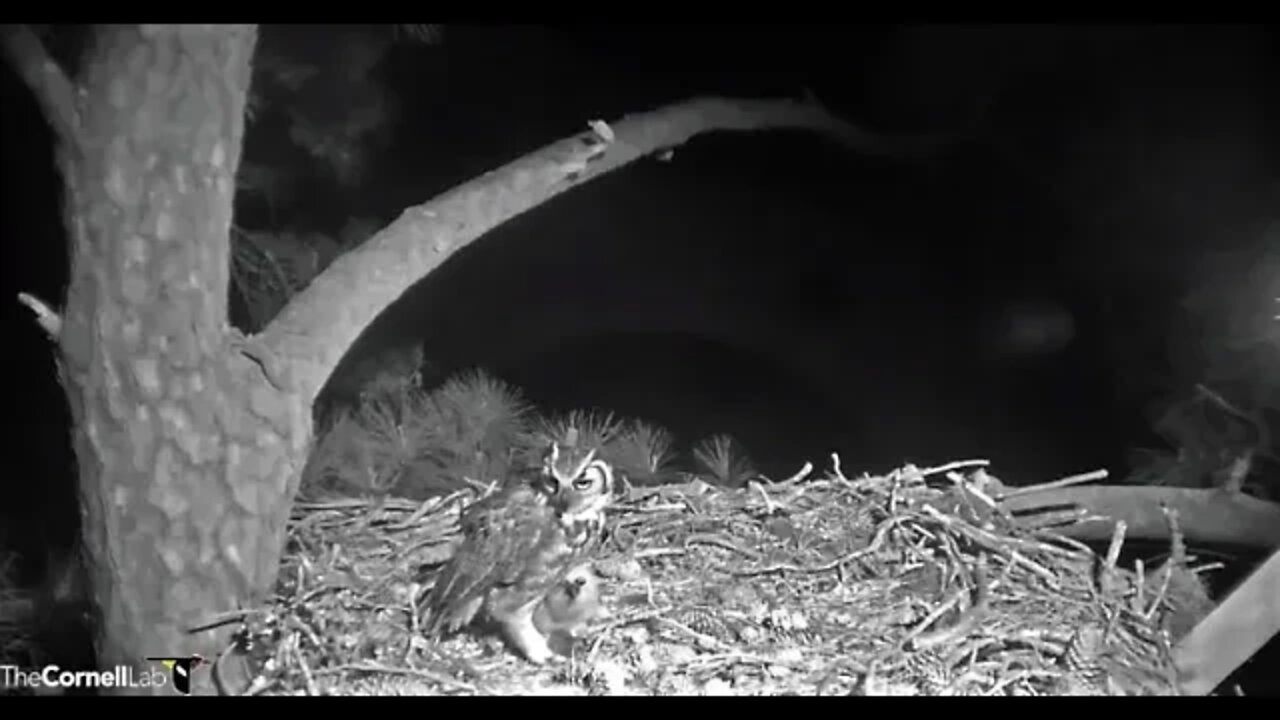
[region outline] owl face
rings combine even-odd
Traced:
[[[553,442],[544,457],[542,475],[547,483],[552,502],[559,512],[561,521],[567,526],[585,521],[602,521],[603,511],[610,501],[613,490],[614,478],[612,467],[605,461],[596,457],[595,448],[587,450],[577,447]]]
[[[589,565],[581,565],[569,571],[560,584],[550,590],[541,601],[533,616],[534,624],[542,634],[548,636],[558,632],[573,632],[602,614],[600,599],[600,579]]]

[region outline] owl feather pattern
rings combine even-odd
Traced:
[[[463,539],[449,563],[440,571],[425,603],[429,616],[425,625],[428,634],[435,637],[469,626],[481,613],[501,627],[509,643],[535,664],[545,662],[551,654],[544,635],[537,628],[533,617],[540,604],[570,573],[594,553],[600,541],[604,510],[611,498],[613,477],[609,464],[595,458],[594,449],[585,452],[553,442],[537,477],[480,500],[465,511],[461,520]]]

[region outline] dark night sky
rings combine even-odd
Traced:
[[[392,218],[403,208],[582,128],[589,118],[609,119],[698,95],[797,96],[805,86],[852,121],[880,131],[957,132],[964,138],[927,162],[904,163],[849,154],[814,136],[796,133],[706,136],[677,151],[674,163],[642,162],[582,187],[512,222],[463,252],[389,311],[371,338],[424,337],[429,358],[448,370],[481,364],[552,407],[597,405],[662,422],[690,441],[717,430],[735,433],[774,474],[839,449],[846,469],[884,471],[909,458],[925,464],[981,455],[1016,484],[1105,467],[1119,474],[1125,449],[1150,442],[1145,412],[1184,372],[1167,352],[1178,295],[1193,281],[1198,251],[1257,241],[1256,224],[1276,207],[1280,80],[1270,31],[1220,28],[943,28],[926,31],[876,27],[682,29],[579,27],[454,28],[439,48],[396,48],[386,74],[403,104],[390,140],[359,192],[310,196],[293,208],[287,222],[333,232],[347,214]],[[7,70],[3,82],[7,299],[21,289],[58,299],[66,263],[47,133],[28,93]],[[70,460],[48,346],[22,307],[4,304],[17,359],[12,441],[22,506],[55,504]],[[1028,318],[1070,317],[1075,331],[1064,346],[1020,353],[996,320],[1032,303],[1052,311],[1020,311]]]

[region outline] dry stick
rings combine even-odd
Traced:
[[[690,536],[683,541],[685,545],[701,544],[714,546],[729,550],[745,556],[753,560],[759,560],[759,555],[750,549],[741,547],[734,543],[726,539],[716,535],[704,534],[698,534]]]
[[[1143,603],[1145,598],[1146,588],[1146,581],[1145,564],[1141,558],[1135,559],[1136,589],[1134,599],[1129,608],[1134,612],[1141,614],[1143,610]]]
[[[960,469],[972,467],[987,467],[991,464],[989,460],[981,459],[965,460],[955,461],[939,466],[917,470],[916,473],[922,477],[926,477],[942,473],[945,473]]]
[[[912,647],[911,642],[946,613],[959,604],[966,594],[971,593],[967,587],[955,592],[944,602],[932,611],[907,633],[903,640],[904,646]]]
[[[638,550],[632,553],[633,558],[637,560],[654,557],[675,556],[687,554],[688,550],[686,548],[664,547],[657,547]]]
[[[1026,495],[1087,483],[1107,478],[1109,474],[1107,470],[1101,469],[1092,472],[1070,476],[1062,479],[1036,485],[1022,487],[1001,493],[997,499],[1001,500]]]
[[[762,483],[754,481],[750,481],[747,486],[756,490],[761,497],[764,503],[766,515],[772,516],[777,507],[770,497],[768,492]]]
[[[1146,622],[1151,622],[1161,606],[1166,596],[1174,569],[1167,562],[1164,567],[1160,571],[1163,577],[1158,591],[1149,608],[1141,615]]]
[[[227,686],[222,674],[222,663],[237,649],[237,643],[233,642],[224,648],[214,660],[212,668],[212,677],[215,688],[219,695],[225,696],[232,694]]]
[[[1124,543],[1127,528],[1127,524],[1122,520],[1116,522],[1115,528],[1113,534],[1106,558],[1106,562],[1105,567],[1108,572],[1114,572]]]
[[[387,527],[389,531],[416,528],[420,520],[431,510],[445,507],[456,500],[461,500],[467,492],[457,491],[443,498],[432,498],[425,501],[406,519],[396,524]]]
[[[406,676],[430,681],[438,684],[472,692],[488,694],[478,687],[442,674],[422,669],[394,667],[368,661],[358,663],[348,664],[317,670],[316,675],[338,674],[345,672],[356,672]]]
[[[963,476],[956,472],[949,472],[945,475],[956,487],[961,488],[964,492],[977,498],[984,504],[996,511],[1000,511],[1001,509],[996,501],[985,492],[979,488],[977,484],[968,481]]]
[[[984,563],[980,560],[974,571],[973,603],[971,607],[965,611],[955,624],[950,627],[916,637],[908,640],[911,649],[920,650],[948,643],[969,633],[984,618],[989,607],[989,589],[987,583]],[[966,588],[959,597],[970,591]]]
[[[1124,544],[1127,528],[1127,524],[1122,520],[1115,523],[1113,533],[1105,560],[1099,572],[1097,591],[1104,597],[1109,599],[1115,590],[1116,568],[1119,556]]]
[[[838,453],[832,453],[833,473],[839,479],[848,483],[848,478],[845,477],[842,471],[840,459]]]
[[[811,462],[806,462],[802,468],[796,473],[784,480],[772,484],[786,486],[794,484],[806,478],[813,470],[813,466]]]
[[[305,655],[302,651],[299,643],[295,641],[291,644],[290,651],[296,661],[303,676],[305,690],[309,696],[319,696],[320,694],[310,667],[306,660]]]
[[[777,563],[761,568],[731,571],[731,574],[741,577],[748,577],[788,571],[809,574],[826,572],[840,567],[859,558],[878,551],[885,541],[889,530],[908,519],[904,516],[897,516],[886,520],[882,522],[871,542],[865,547],[847,554],[833,561],[816,566],[804,567],[788,563]]]
[[[1041,528],[1032,531],[1033,536],[1045,542],[1060,542],[1065,545],[1068,545],[1082,554],[1088,556],[1092,556],[1094,551],[1090,546],[1076,539],[1061,535],[1050,530]]]
[[[1030,543],[1013,538],[999,538],[990,533],[975,527],[961,520],[947,516],[930,506],[924,506],[923,510],[939,522],[969,538],[979,545],[1022,565],[1051,584],[1057,584],[1057,578],[1052,572],[1031,560],[1010,547],[1024,547]],[[1064,554],[1070,556],[1071,552],[1044,543],[1034,548],[1048,552]]]

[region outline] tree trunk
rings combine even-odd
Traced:
[[[62,154],[71,248],[71,277],[60,339],[66,388],[74,421],[88,574],[98,612],[97,655],[102,669],[129,665],[140,671],[161,669],[144,658],[199,654],[212,661],[228,645],[231,626],[191,635],[188,630],[211,616],[253,606],[274,583],[289,508],[305,458],[311,427],[303,398],[272,388],[258,365],[236,351],[236,337],[227,324],[229,241],[235,176],[244,128],[243,112],[256,36],[255,28],[143,28],[103,29],[87,57],[76,142]],[[211,672],[192,672],[193,692],[211,691]]]

